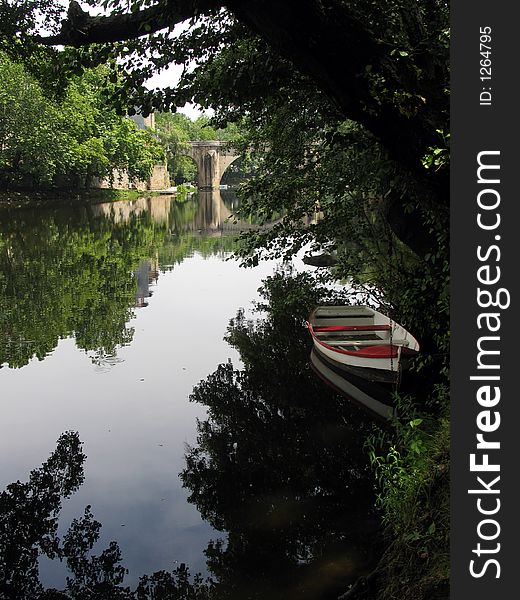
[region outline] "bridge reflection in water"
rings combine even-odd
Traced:
[[[227,191],[223,194],[217,189],[207,191],[200,191],[181,203],[175,195],[166,195],[150,197],[144,197],[134,200],[99,204],[92,207],[93,216],[101,216],[109,218],[115,224],[128,223],[132,218],[147,216],[156,224],[166,226],[172,233],[179,232],[185,232],[202,233],[206,235],[226,235],[259,228],[259,225],[249,221],[237,220],[234,215],[233,210],[239,206],[235,194],[231,191]]]
[[[238,220],[231,208],[238,208],[238,203],[234,192],[226,192],[223,199],[222,193],[218,190],[198,191],[198,210],[196,218],[193,223],[194,228],[201,232],[210,233],[232,234],[259,228],[260,225],[244,220]]]
[[[224,197],[218,189],[209,191],[201,191],[181,201],[177,196],[171,195],[155,196],[95,205],[91,207],[93,216],[107,219],[115,225],[123,226],[131,223],[132,219],[147,219],[156,226],[174,236],[186,235],[204,238],[226,236],[232,237],[243,231],[259,228],[256,224],[235,219],[232,211],[238,207],[239,203],[233,191],[224,191]],[[159,275],[159,253],[156,249],[154,256],[141,260],[134,273],[137,283],[135,306],[141,308],[148,306],[148,300],[153,294]],[[174,259],[167,262],[176,262]]]

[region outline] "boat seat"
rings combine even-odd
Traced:
[[[387,331],[391,330],[391,326],[387,324],[383,324],[379,325],[340,325],[322,326],[318,326],[313,328],[315,332],[323,332],[346,331],[344,332],[353,331]]]
[[[330,340],[344,340],[346,344],[348,341],[353,339],[358,340],[367,340],[378,341],[382,339],[390,339],[386,335],[382,337],[375,332],[319,332],[314,334],[317,339],[325,341]]]
[[[314,318],[313,327],[343,326],[367,326],[374,325],[373,317],[369,316],[367,317],[347,318],[337,317],[329,319],[319,317],[315,319]]]
[[[368,307],[360,306],[332,306],[324,306],[317,308],[315,312],[315,316],[319,318],[319,317],[332,315],[339,315],[344,317],[357,316],[361,315],[364,316],[374,316],[374,311]]]
[[[324,340],[324,343],[331,346],[380,346],[388,346],[392,345],[399,346],[409,346],[409,341],[405,339],[395,339],[391,340],[389,339],[367,340],[344,340]],[[375,340],[378,343],[374,344]]]
[[[316,319],[349,319],[347,320],[354,319],[373,319],[374,315],[367,313],[360,313],[356,314],[356,313],[346,315],[339,313],[331,313],[323,314],[315,314],[314,317]]]

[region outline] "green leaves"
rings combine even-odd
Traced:
[[[164,159],[164,154],[158,140],[148,131],[139,130],[134,122],[119,116],[107,105],[106,90],[118,77],[117,72],[108,67],[99,67],[71,80],[59,101],[46,98],[40,85],[27,72],[23,66],[12,61],[4,54],[0,54],[0,138],[4,141],[0,149],[0,184],[5,187],[66,185],[70,187],[87,187],[93,177],[109,177],[114,168],[128,171],[131,179],[147,179],[154,164]]]
[[[427,152],[422,159],[422,163],[425,169],[430,169],[437,171],[448,167],[450,156],[449,150],[450,134],[443,131],[437,128],[436,132],[439,138],[439,146],[434,147],[430,146]]]

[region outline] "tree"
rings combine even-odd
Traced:
[[[63,43],[77,45],[127,40],[172,27],[182,21],[207,15],[220,23],[223,36],[239,29],[237,22],[247,27],[250,34],[258,35],[279,56],[287,59],[315,82],[332,99],[344,116],[362,124],[383,142],[397,160],[415,172],[420,172],[422,159],[429,147],[437,142],[435,132],[446,125],[448,101],[445,89],[448,85],[447,4],[441,0],[395,0],[386,4],[384,14],[379,5],[364,1],[346,2],[339,0],[320,2],[313,0],[278,2],[274,0],[176,0],[160,0],[146,9],[147,3],[135,2],[132,13],[123,13],[120,2],[113,0],[106,5],[115,11],[109,17],[89,17],[76,2],[71,2],[67,19],[63,24],[61,33],[46,40],[47,44]],[[225,7],[230,13],[232,24],[224,27],[220,11]]]
[[[10,60],[5,53],[0,52],[0,134],[2,141],[0,148],[0,183],[3,187],[32,186],[88,187],[94,177],[110,177],[114,169],[126,170],[131,180],[146,180],[154,165],[163,159],[163,151],[158,142],[150,132],[138,129],[135,122],[117,115],[108,105],[103,89],[106,85],[107,67],[98,67],[70,80],[58,100],[47,97],[42,87],[22,64]]]
[[[321,2],[314,0],[280,2],[253,0],[242,1],[234,0],[160,1],[151,7],[138,10],[144,3],[137,2],[132,13],[122,13],[119,1],[106,3],[117,11],[109,17],[91,17],[84,13],[76,2],[71,2],[68,16],[59,35],[47,38],[46,43],[66,43],[75,45],[126,40],[164,29],[185,20],[207,14],[214,15],[225,6],[235,18],[264,39],[282,56],[289,58],[296,66],[316,80],[329,96],[334,98],[346,116],[367,125],[368,129],[380,130],[380,137],[401,154],[405,152],[404,160],[417,168],[417,152],[426,137],[432,139],[431,124],[444,124],[447,106],[442,85],[447,83],[446,44],[447,6],[444,2],[403,0],[391,2],[383,17],[379,6],[364,2],[347,3],[340,0]],[[388,95],[408,93],[426,105],[412,120],[404,114],[397,98],[378,98],[370,89],[373,82],[366,72],[385,78]],[[416,125],[431,123],[424,131],[410,132],[412,121]],[[404,143],[407,138],[414,140],[411,148]],[[434,51],[442,48],[440,56]],[[390,133],[398,134],[389,140]]]
[[[424,210],[438,214],[441,227],[447,228],[448,184],[447,162],[434,169],[425,167],[434,151],[446,152],[446,133],[448,129],[448,4],[442,0],[390,0],[382,12],[379,4],[361,0],[300,0],[227,0],[157,0],[153,3],[136,1],[129,13],[123,0],[110,0],[103,4],[112,12],[107,16],[90,17],[73,1],[59,33],[44,38],[35,36],[34,24],[19,28],[19,36],[46,44],[94,45],[70,62],[104,60],[111,54],[117,54],[129,75],[125,85],[112,99],[121,105],[139,102],[145,111],[181,105],[190,99],[217,109],[217,117],[229,120],[257,107],[259,98],[268,104],[273,95],[292,97],[295,86],[307,88],[308,97],[323,97],[325,111],[334,121],[349,119],[361,125],[385,151],[399,172],[399,182],[385,189],[385,217],[396,234],[424,257],[436,240]],[[190,61],[196,65],[194,70],[186,69],[178,87],[161,93],[144,91],[140,86],[154,71],[174,62],[187,66]],[[174,24],[193,18],[191,29],[174,38],[170,34]],[[98,0],[89,0],[90,5],[99,5]]]
[[[22,65],[11,62],[4,54],[0,53],[0,186],[5,186],[13,182],[19,183],[26,177],[32,182],[50,183],[55,176],[61,160],[64,138],[61,128],[57,127],[58,111],[55,105],[47,101],[39,85],[26,71]]]
[[[168,168],[170,176],[175,183],[180,184],[187,181],[192,182],[196,180],[196,167],[194,162],[185,154],[189,147],[188,143],[191,138],[190,133],[190,128],[191,122],[189,118],[181,113],[158,113],[156,119],[156,130],[160,140],[164,147],[168,162]]]

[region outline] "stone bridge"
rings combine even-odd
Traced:
[[[219,189],[221,179],[224,172],[240,155],[227,148],[227,142],[211,140],[209,141],[193,141],[189,142],[190,148],[184,153],[193,159],[196,164],[198,172],[198,186],[199,190],[204,191]]]

